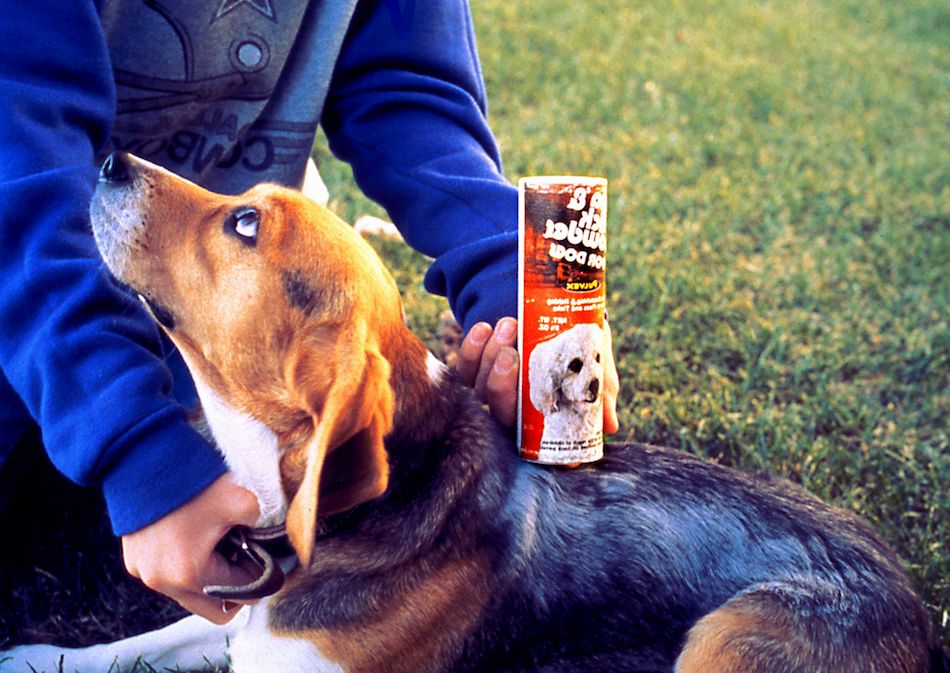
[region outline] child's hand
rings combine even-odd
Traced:
[[[503,424],[510,427],[516,423],[519,367],[520,359],[516,348],[518,324],[514,318],[506,317],[499,320],[494,329],[487,323],[478,323],[472,327],[460,346],[456,368],[463,382],[474,388],[480,400],[487,404],[493,415]],[[616,408],[619,386],[619,379],[613,355],[609,324],[605,324],[608,345],[604,373],[604,433],[615,433],[620,429]]]
[[[218,624],[229,622],[237,612],[219,600],[204,595],[203,587],[209,585],[243,585],[257,578],[248,570],[229,563],[214,549],[230,528],[236,525],[254,526],[259,516],[258,501],[251,492],[237,485],[229,474],[224,474],[191,501],[152,524],[134,533],[122,537],[124,562],[129,573],[140,579],[149,587],[171,598],[188,610]]]
[[[508,317],[500,319],[494,329],[486,323],[478,323],[472,327],[459,348],[457,370],[463,382],[474,388],[480,400],[488,405],[493,415],[503,424],[510,427],[516,423],[519,367],[520,359],[516,349],[517,335],[517,320]]]

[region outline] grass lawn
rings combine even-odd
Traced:
[[[715,2],[589,0],[536,3],[477,0],[473,7],[489,94],[491,122],[504,152],[506,176],[571,173],[601,175],[610,179],[608,299],[622,379],[622,438],[681,447],[739,467],[787,476],[832,502],[861,513],[898,549],[948,643],[950,638],[950,163],[950,7],[938,0],[805,0],[795,3],[722,0]],[[442,303],[418,290],[426,263],[387,244],[384,251],[398,268],[411,316],[420,332],[429,333]],[[316,148],[338,210],[350,218],[373,208],[352,189],[346,168],[333,164],[320,145]]]
[[[742,0],[601,0],[532,2],[471,0],[490,100],[490,116],[512,181],[525,174],[574,173],[606,176],[610,182],[608,273],[609,305],[622,381],[620,438],[679,447],[739,467],[788,477],[828,500],[864,515],[898,550],[950,647],[950,187],[950,8],[944,0],[802,0],[796,3]],[[106,564],[67,511],[66,526],[77,540],[50,550],[63,568],[25,567],[13,593],[18,613],[0,612],[0,647],[26,637],[75,644],[114,637],[176,614],[171,606],[151,604],[120,572],[113,539],[103,530],[92,534],[112,556]],[[444,302],[421,291],[426,260],[397,244],[379,243],[405,293],[410,320],[422,336],[433,335]],[[378,210],[355,190],[347,168],[331,158],[322,139],[314,149],[333,196],[331,205],[347,219]]]

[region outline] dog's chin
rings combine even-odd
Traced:
[[[92,226],[95,243],[102,259],[116,281],[125,286],[127,285],[122,278],[126,265],[128,256],[126,247],[120,237],[116,236],[114,228],[110,226],[110,222],[97,217],[92,217]]]
[[[176,322],[174,315],[166,306],[144,290],[140,290],[127,282],[122,276],[122,272],[127,268],[127,255],[117,254],[117,250],[125,251],[123,247],[115,243],[114,237],[110,237],[110,231],[108,227],[102,228],[95,223],[102,221],[93,218],[93,230],[100,253],[110,272],[112,282],[120,289],[132,297],[138,298],[145,306],[157,322],[168,330],[174,330]]]
[[[90,219],[93,236],[100,254],[112,274],[122,282],[126,282],[125,275],[132,252],[132,247],[142,227],[142,221],[140,216],[141,198],[136,191],[108,189],[99,184],[90,205]]]

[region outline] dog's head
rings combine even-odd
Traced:
[[[536,346],[529,356],[529,382],[531,403],[546,416],[568,407],[583,407],[597,402],[601,391],[604,371],[603,354],[605,343],[604,331],[597,324],[579,324]]]
[[[388,464],[383,442],[393,423],[394,398],[387,344],[404,329],[399,291],[374,251],[347,224],[297,192],[271,185],[261,185],[236,197],[211,193],[150,163],[122,154],[114,154],[104,163],[90,212],[96,241],[112,274],[139,294],[182,353],[197,380],[214,403],[266,427],[277,441],[280,485],[287,502],[287,531],[303,563],[309,563],[314,541],[318,506],[321,516],[344,510],[381,495],[387,487]],[[212,432],[219,439],[215,419],[209,416]]]

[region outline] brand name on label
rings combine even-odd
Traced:
[[[605,257],[606,245],[605,224],[606,195],[600,191],[592,191],[590,187],[579,186],[574,189],[571,199],[567,205],[567,209],[578,212],[580,216],[567,222],[560,222],[548,217],[542,237],[551,241],[548,254],[555,261],[565,261],[596,269],[603,269],[607,263]]]

